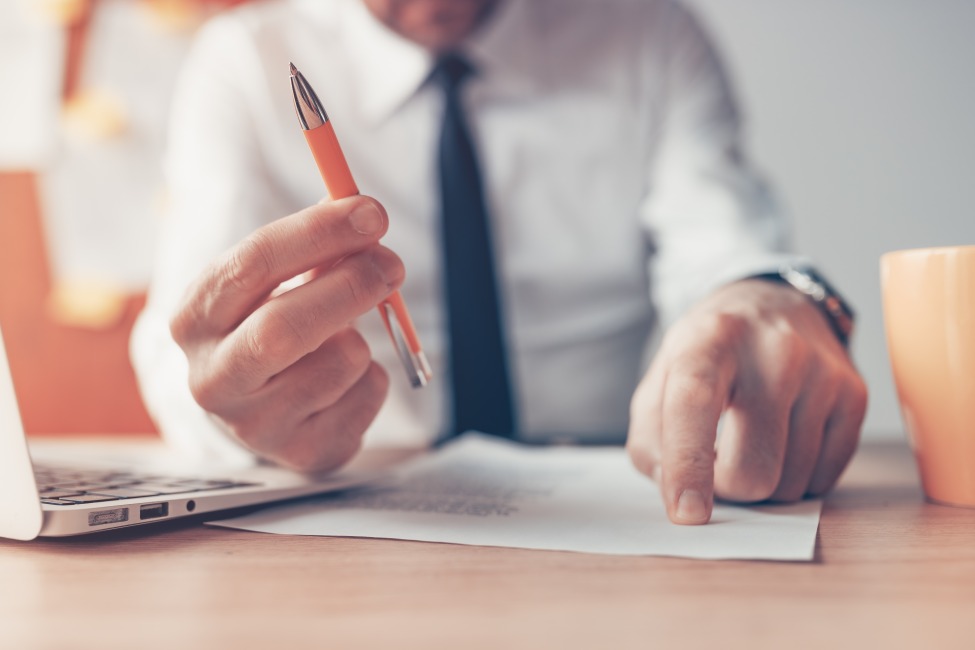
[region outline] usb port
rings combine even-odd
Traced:
[[[152,504],[145,504],[140,506],[140,520],[154,519],[168,516],[168,503],[154,503]]]

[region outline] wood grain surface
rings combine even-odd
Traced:
[[[0,544],[0,648],[627,648],[975,648],[975,511],[928,504],[921,497],[913,461],[905,444],[881,443],[864,446],[824,510],[814,563],[701,561],[654,557],[620,557],[381,540],[276,536],[205,527],[194,521],[72,539]]]

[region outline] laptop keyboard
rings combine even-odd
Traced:
[[[35,466],[35,474],[41,503],[64,506],[124,499],[169,495],[255,486],[260,484],[218,479],[169,476],[120,470],[83,470],[45,466]]]

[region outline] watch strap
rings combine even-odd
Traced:
[[[854,327],[855,313],[851,306],[842,296],[820,273],[809,267],[784,265],[776,272],[759,274],[751,277],[790,286],[804,295],[820,309],[837,337],[844,346],[848,348]]]

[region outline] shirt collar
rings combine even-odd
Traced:
[[[483,26],[466,41],[462,50],[478,71],[477,79],[484,83],[491,96],[509,98],[528,95],[537,89],[539,80],[535,68],[537,61],[537,49],[535,45],[540,35],[532,33],[532,24],[527,5],[534,0],[500,0],[499,5]]]
[[[392,115],[422,87],[429,77],[435,62],[433,55],[426,49],[392,31],[374,17],[361,1],[353,1],[347,5],[349,9],[344,24],[359,105],[364,119],[372,123],[380,123]],[[485,24],[465,42],[461,49],[478,71],[476,83],[493,96],[518,96],[531,92],[535,85],[528,69],[530,37],[523,4],[520,0],[501,0]]]
[[[426,78],[432,65],[432,57],[425,49],[393,32],[375,18],[360,0],[345,3],[348,8],[342,28],[350,56],[349,64],[352,72],[357,101],[365,119],[370,122],[382,122],[399,108],[416,91]]]

